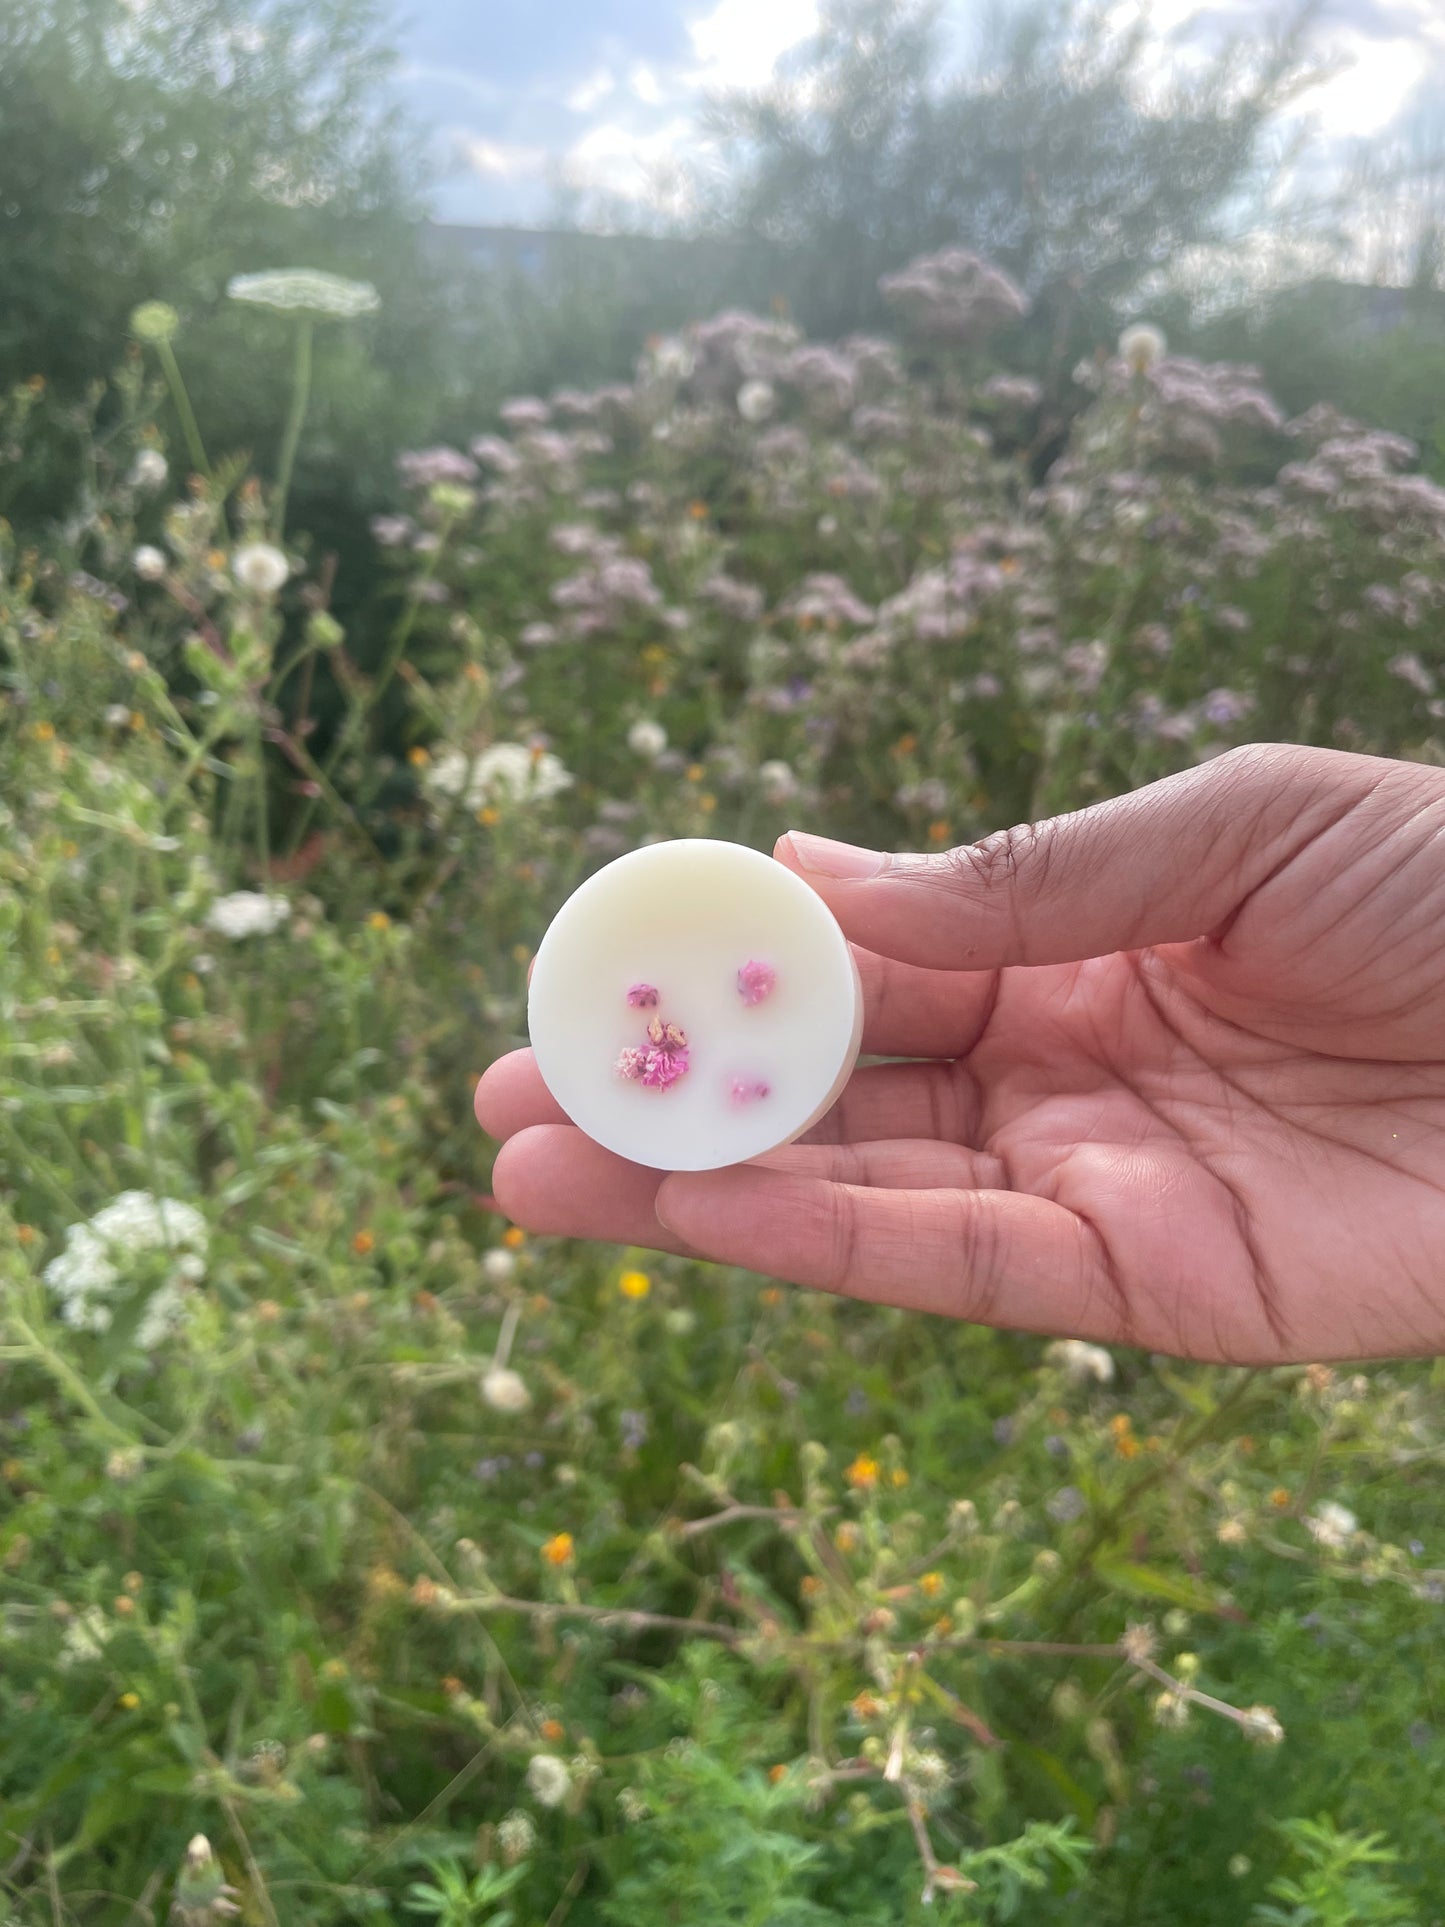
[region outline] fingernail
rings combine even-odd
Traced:
[[[673,1221],[673,1213],[669,1213],[669,1204],[678,1205],[678,1184],[675,1174],[669,1174],[660,1185],[654,1201],[654,1213],[662,1228],[678,1238],[685,1235],[678,1224]]]
[[[789,832],[786,839],[800,867],[807,872],[840,880],[855,880],[875,876],[883,869],[887,858],[880,853],[801,832]]]

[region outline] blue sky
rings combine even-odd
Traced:
[[[817,26],[818,0],[407,0],[402,20],[402,88],[405,104],[429,126],[439,170],[437,215],[452,222],[525,223],[544,221],[564,178],[584,189],[666,205],[676,186],[667,181],[668,164],[696,152],[696,116],[708,90],[761,83]],[[1307,105],[1327,142],[1369,137],[1386,129],[1432,71],[1445,97],[1445,0],[1327,0],[1319,43],[1342,69]],[[1184,60],[1232,28],[1250,28],[1285,4],[1281,0],[1155,0],[1149,11],[1164,46]],[[980,0],[946,0],[946,21],[955,45],[965,47],[981,10]]]

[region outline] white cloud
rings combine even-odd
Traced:
[[[1378,134],[1392,121],[1422,78],[1427,62],[1420,38],[1383,39],[1350,33],[1327,36],[1323,45],[1342,60],[1342,71],[1305,96],[1301,103],[1303,113],[1328,136],[1366,137]]]
[[[615,90],[616,82],[611,70],[604,67],[582,81],[565,97],[565,105],[570,111],[580,114],[588,113]]]
[[[571,146],[565,157],[570,168],[602,185],[636,187],[646,171],[674,158],[697,131],[691,119],[678,117],[646,133],[617,122],[601,122]]]
[[[645,105],[654,106],[661,104],[663,97],[663,89],[654,70],[640,62],[632,70],[629,76],[629,86],[635,98]]]
[[[716,0],[710,11],[689,22],[688,31],[700,70],[691,77],[697,84],[721,88],[760,86],[768,80],[779,57],[819,28],[818,0]]]
[[[545,169],[549,157],[546,150],[541,148],[498,142],[472,134],[461,134],[456,145],[465,163],[472,171],[501,180],[513,180],[523,176],[539,174]]]

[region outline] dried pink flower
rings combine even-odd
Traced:
[[[776,985],[776,972],[770,965],[754,960],[750,960],[738,970],[737,981],[738,991],[745,1005],[752,1007],[758,1005],[771,995]]]
[[[644,1046],[623,1048],[616,1061],[615,1068],[619,1076],[659,1091],[667,1091],[688,1072],[690,1061],[686,1036],[680,1027],[653,1016],[647,1027],[648,1042]]]
[[[665,1091],[682,1078],[689,1070],[689,1054],[686,1048],[655,1048],[645,1053],[646,1061],[641,1074],[641,1080],[646,1087]]]
[[[660,1001],[660,993],[654,986],[644,983],[636,983],[627,992],[627,1002],[630,1007],[636,1009],[655,1009]]]
[[[742,1104],[766,1098],[770,1093],[770,1087],[765,1081],[737,1078],[732,1081],[731,1095],[734,1102]]]

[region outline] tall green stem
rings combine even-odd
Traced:
[[[211,471],[192,406],[173,350],[168,340],[161,339],[155,345],[178,414],[191,460],[200,474],[209,479]]]
[[[297,334],[292,397],[278,464],[274,503],[274,539],[279,544],[283,538],[287,500],[297,451],[308,405],[311,385],[314,323],[309,316],[300,322]]]

